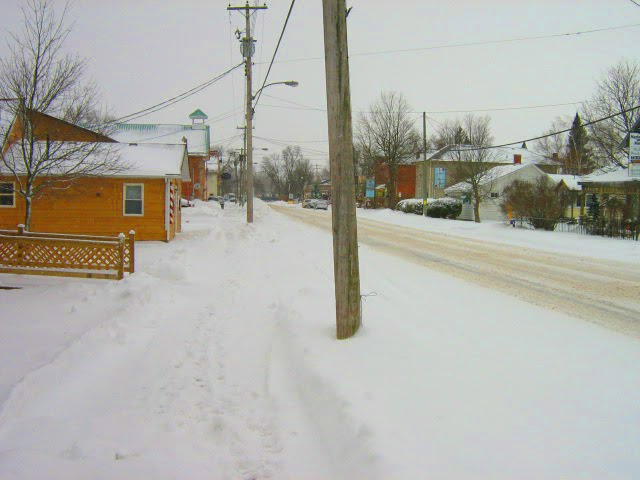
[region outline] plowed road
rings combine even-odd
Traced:
[[[531,303],[551,309],[558,310],[632,336],[640,338],[640,267],[620,262],[568,255],[564,255],[485,241],[429,232],[358,218],[358,237],[359,242],[433,270],[439,271],[479,285],[513,295]],[[331,212],[307,210],[272,205],[274,210],[302,222],[331,231]]]

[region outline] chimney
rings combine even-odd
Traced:
[[[552,160],[557,163],[559,162],[559,157],[558,153],[553,153],[552,156]]]
[[[522,162],[522,155],[520,154],[514,154],[514,164],[521,164]]]

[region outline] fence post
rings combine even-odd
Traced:
[[[24,250],[24,246],[21,238],[16,239],[17,245],[17,266],[23,266]],[[25,227],[22,223],[17,226],[17,236],[24,236]]]
[[[132,274],[135,272],[135,232],[136,231],[133,230],[129,231],[129,273]]]
[[[123,279],[124,275],[125,248],[125,236],[122,232],[118,236],[118,256],[119,260],[118,265],[117,279],[119,280]]]

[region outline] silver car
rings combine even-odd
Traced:
[[[328,210],[328,201],[323,199],[316,199],[310,206],[314,209],[321,209]]]

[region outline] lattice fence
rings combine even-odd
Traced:
[[[65,276],[112,279],[122,279],[125,272],[133,273],[135,269],[135,234],[132,230],[127,238],[122,234],[116,237],[72,235],[28,232],[19,227],[17,231],[0,230],[0,273],[8,273]]]

